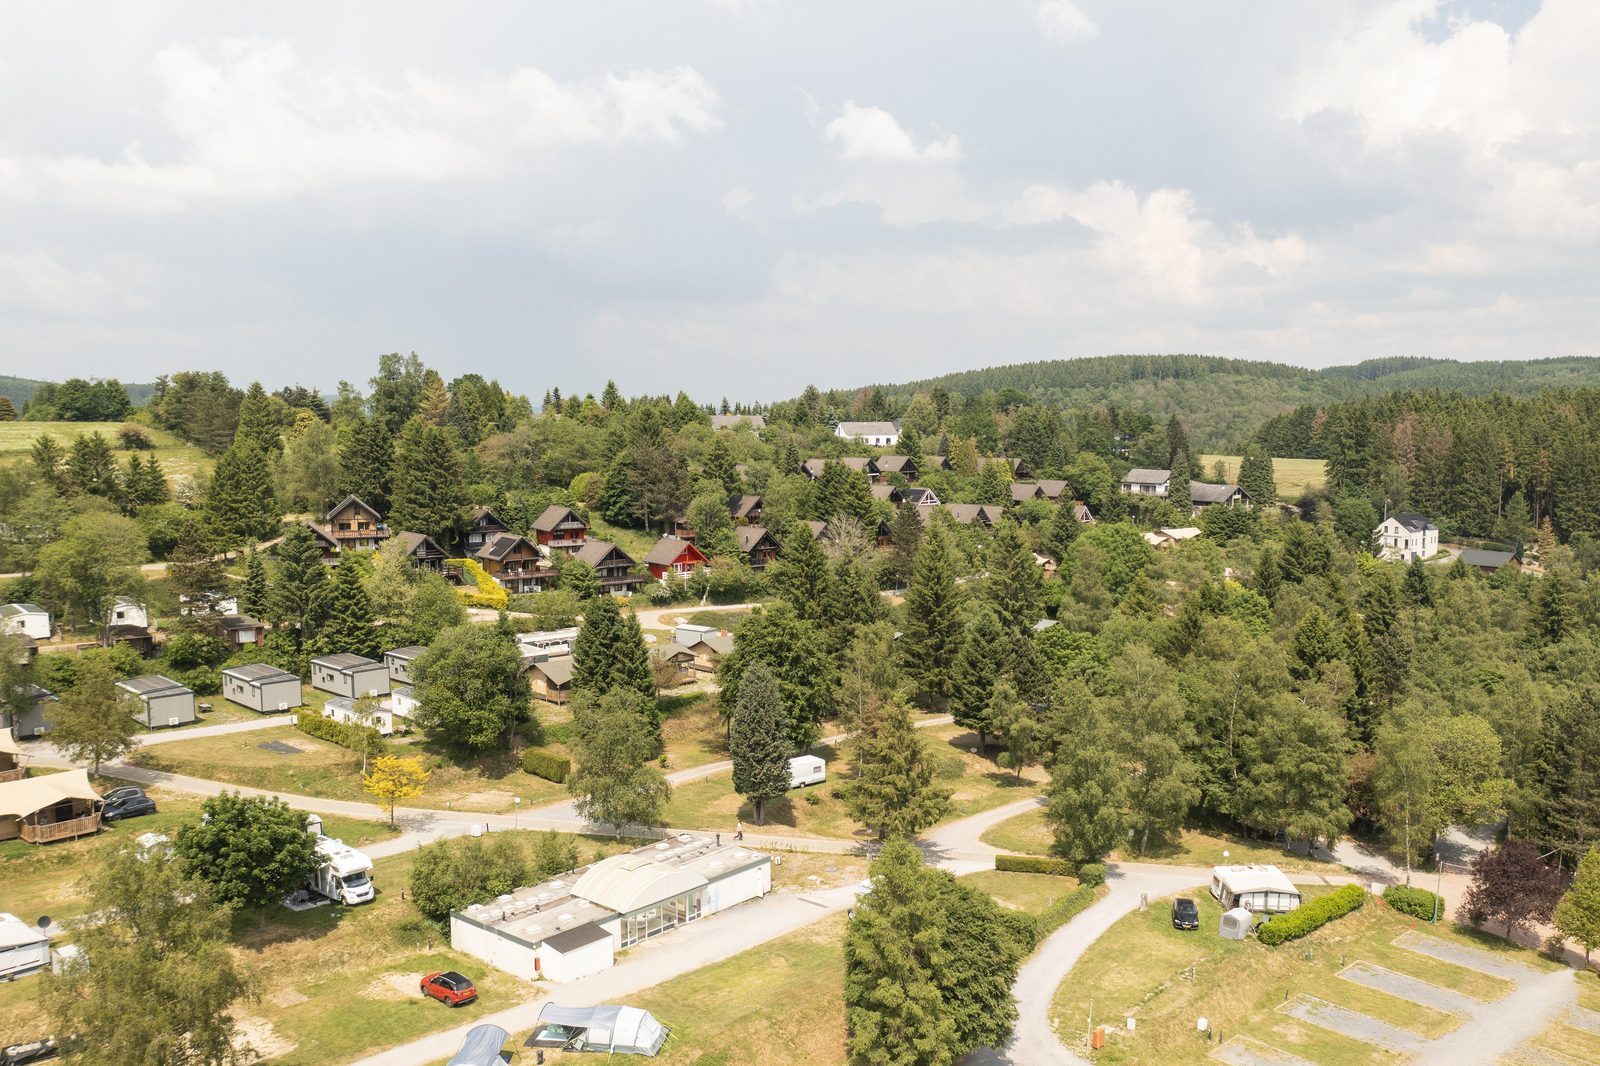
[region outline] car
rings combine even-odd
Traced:
[[[1174,899],[1171,909],[1171,919],[1173,928],[1181,930],[1197,930],[1199,926],[1199,917],[1197,905],[1192,898],[1180,897]]]
[[[424,976],[420,984],[420,989],[423,995],[436,999],[451,1007],[460,1006],[474,1001],[477,997],[477,991],[473,981],[456,971],[441,971]]]
[[[141,788],[128,786],[115,789],[101,797],[101,816],[103,821],[109,822],[158,812],[154,801],[147,796]]]

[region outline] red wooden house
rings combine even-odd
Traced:
[[[672,537],[663,537],[645,557],[644,563],[655,578],[660,579],[670,573],[688,575],[698,568],[707,565],[709,560],[692,542]]]
[[[538,545],[547,551],[555,549],[575,554],[583,547],[587,538],[587,522],[570,508],[552,503],[533,522],[532,532]]]

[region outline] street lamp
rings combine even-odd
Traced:
[[[1441,854],[1436,852],[1434,857],[1436,865],[1436,890],[1431,923],[1436,925],[1442,901],[1442,881],[1443,863]]]
[[[521,797],[519,796],[514,797],[514,829],[519,828],[519,820]]]

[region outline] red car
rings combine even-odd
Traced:
[[[477,991],[472,981],[460,973],[453,971],[444,971],[427,975],[421,980],[420,989],[423,995],[436,999],[451,1007],[460,1006],[474,1001],[477,996]]]

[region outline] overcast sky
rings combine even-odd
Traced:
[[[448,376],[475,369],[523,392],[594,390],[614,376],[627,392],[688,390],[698,398],[779,399],[807,384],[846,386],[1026,360],[1126,352],[1201,352],[1321,366],[1396,353],[1485,359],[1598,353],[1600,250],[1600,4],[1593,0],[1364,0],[1308,2],[1153,0],[734,0],[430,4],[344,1],[269,5],[198,3],[35,4],[7,9],[0,31],[0,371],[30,376],[102,375],[137,381],[182,368],[224,368],[234,380],[321,386],[369,377],[377,352],[414,350]]]

